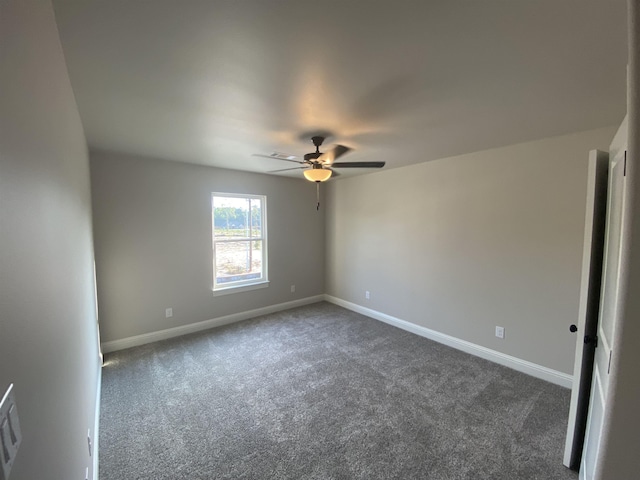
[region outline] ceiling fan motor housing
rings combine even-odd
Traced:
[[[312,161],[318,159],[321,155],[321,153],[319,152],[315,152],[311,153],[308,153],[304,155],[304,160],[307,161]]]

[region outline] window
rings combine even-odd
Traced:
[[[213,262],[213,277],[214,293],[227,293],[264,287],[268,286],[267,267],[266,206],[266,196],[238,194],[212,193]]]

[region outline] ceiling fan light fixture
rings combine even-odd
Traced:
[[[332,175],[332,171],[327,169],[321,168],[314,168],[303,171],[303,173],[306,179],[313,182],[323,182],[329,179]]]

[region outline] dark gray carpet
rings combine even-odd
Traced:
[[[506,479],[577,479],[577,475],[561,465],[570,391],[466,354],[327,303],[319,303],[192,335],[186,336],[107,355],[103,376],[100,435],[100,479],[105,480],[160,479],[435,479]]]

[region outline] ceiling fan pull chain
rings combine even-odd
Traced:
[[[320,192],[319,190],[320,182],[316,182],[317,192],[317,205],[316,210],[319,211],[320,203]]]

